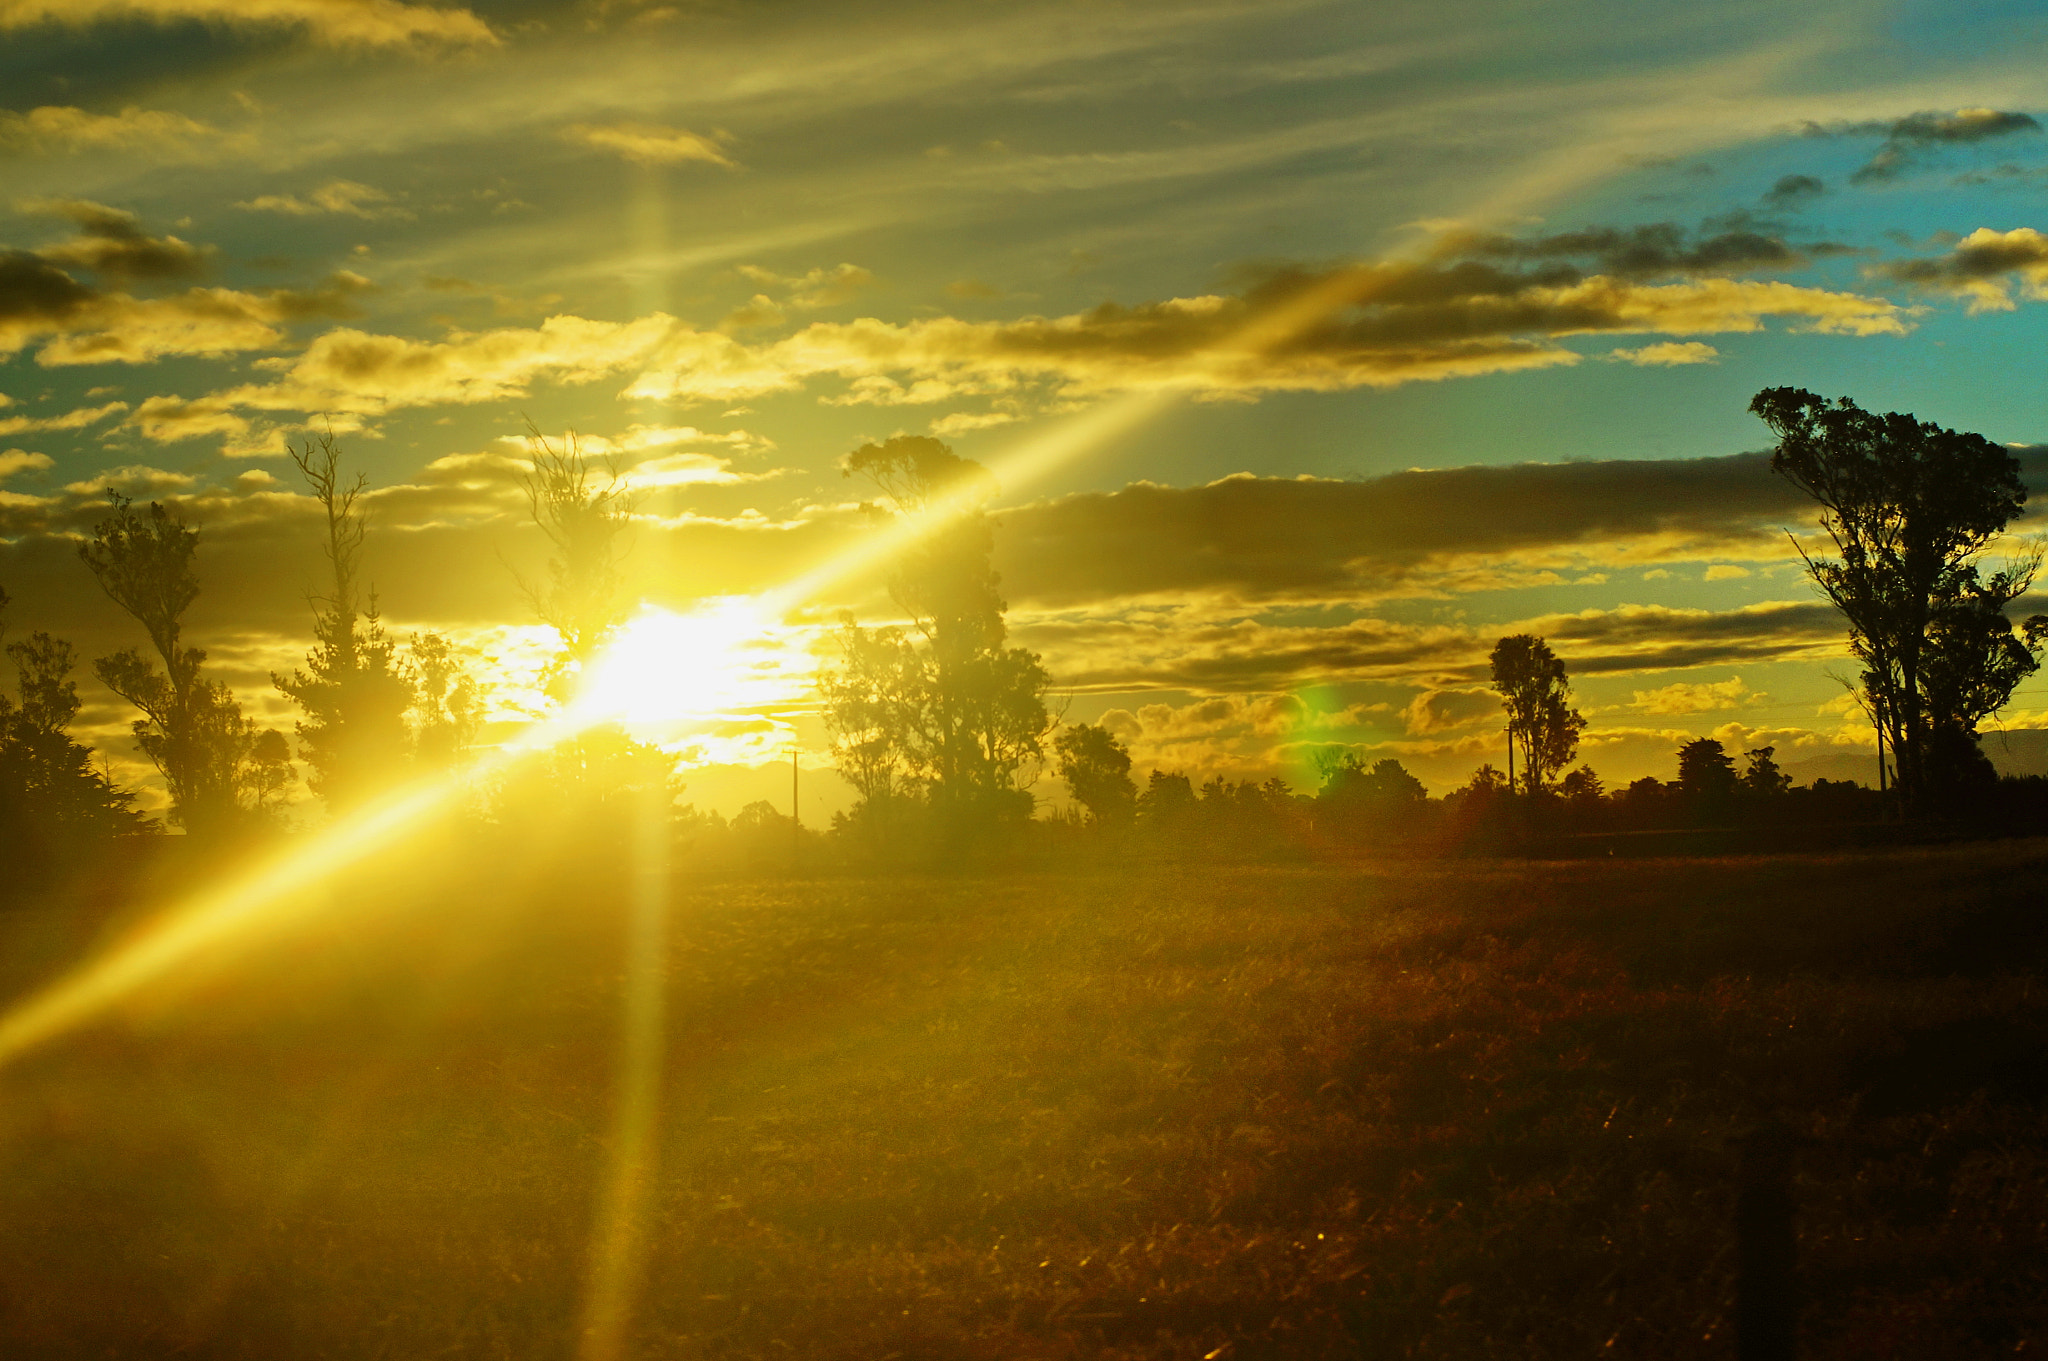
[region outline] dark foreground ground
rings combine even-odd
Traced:
[[[2048,843],[1826,857],[1273,869],[1159,868],[1118,876],[675,886],[664,1110],[649,1203],[651,1243],[627,1356],[804,1358],[1700,1357],[1732,1355],[1734,1139],[1764,1116],[1784,1116],[1805,1139],[1797,1182],[1806,1357],[2028,1356],[2048,1348]],[[624,896],[600,864],[550,870],[497,857],[489,875],[393,871],[326,890],[305,919],[0,1072],[0,1355],[31,1357],[561,1357],[574,1356],[612,1110]],[[107,937],[132,928],[133,907],[47,903],[0,916],[8,988],[46,978],[101,913]]]

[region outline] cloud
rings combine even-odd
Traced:
[[[1959,241],[1945,254],[1931,258],[1893,261],[1870,267],[1870,274],[1965,299],[1969,313],[2012,310],[2015,284],[2024,298],[2048,301],[2048,236],[2033,228],[2022,227],[2002,232],[1985,226]]]
[[[2040,124],[2028,114],[1976,107],[1959,109],[1950,114],[1928,112],[1916,113],[1891,123],[1862,123],[1827,129],[1809,126],[1812,132],[1837,135],[1883,132],[1885,139],[1869,162],[1851,175],[1852,184],[1884,183],[1897,179],[1913,167],[1927,150],[1944,145],[1971,144],[2023,132],[2040,132]]]
[[[794,389],[813,379],[838,376],[850,385],[835,402],[893,405],[1020,391],[1037,384],[1070,396],[1167,389],[1209,397],[1252,397],[1272,392],[1337,391],[1573,364],[1581,357],[1555,339],[1592,333],[1693,335],[1761,330],[1767,318],[1790,318],[1800,330],[1847,335],[1899,335],[1909,330],[1909,312],[1883,299],[1769,281],[1719,278],[1655,285],[1598,275],[1571,279],[1549,271],[1523,275],[1476,262],[1425,262],[1277,272],[1239,296],[1210,295],[1129,306],[1107,303],[1083,313],[993,323],[938,317],[898,324],[867,318],[841,323],[816,323],[783,340],[753,348],[708,342],[703,334],[679,327],[668,352],[626,389],[631,398],[721,400]]]
[[[33,251],[0,247],[0,358],[40,342],[37,360],[43,367],[106,362],[140,363],[177,355],[212,356],[275,347],[285,340],[278,326],[286,322],[353,316],[356,296],[374,287],[363,277],[343,270],[312,290],[273,289],[254,292],[202,286],[162,297],[138,298],[125,291],[83,282],[69,271],[83,268],[103,275],[108,283],[163,280],[201,270],[208,252],[173,237],[149,237],[132,214],[80,199],[29,204],[31,210],[68,217],[78,229],[78,239]]]
[[[111,282],[151,281],[199,276],[206,271],[211,249],[194,246],[174,236],[154,237],[143,231],[139,218],[133,213],[84,199],[36,200],[22,206],[24,212],[63,218],[73,223],[79,233],[77,240],[36,250],[35,255],[59,267],[86,269]]]
[[[393,195],[376,187],[355,181],[337,179],[315,190],[305,199],[292,195],[265,195],[233,204],[235,208],[247,211],[271,212],[291,216],[310,216],[324,214],[348,215],[368,220],[390,218],[411,220],[415,214],[395,203]]]
[[[161,24],[202,23],[241,29],[298,28],[323,45],[344,48],[393,48],[436,49],[495,46],[499,39],[483,21],[467,9],[412,5],[393,0],[224,0],[7,0],[0,4],[0,29],[18,29],[44,25],[80,28],[103,23],[140,20]]]
[[[1527,631],[1546,638],[1576,677],[1672,672],[1695,668],[1839,659],[1846,650],[1840,616],[1823,602],[1771,602],[1728,612],[1634,605],[1492,623],[1419,623],[1364,615],[1332,623],[1293,623],[1258,617],[1221,617],[1194,607],[1064,613],[1053,617],[1012,614],[1020,641],[1043,653],[1062,685],[1084,694],[1172,689],[1206,696],[1294,690],[1305,685],[1397,684],[1476,694],[1487,681],[1490,649],[1502,635]]]
[[[96,114],[73,106],[40,106],[24,112],[0,111],[0,147],[34,154],[110,150],[149,150],[160,154],[190,149],[195,143],[222,135],[211,125],[174,112],[127,106],[114,114]]]
[[[1751,574],[1750,569],[1734,564],[1718,563],[1708,566],[1702,579],[1709,582],[1724,580],[1748,578]]]
[[[1611,351],[1606,357],[1612,361],[1623,362],[1640,367],[1663,367],[1718,363],[1719,352],[1715,347],[1699,342],[1668,342],[1632,349],[1622,348]]]
[[[800,276],[782,276],[756,266],[739,266],[736,272],[754,282],[787,290],[787,304],[799,310],[813,310],[845,303],[874,283],[874,276],[868,269],[848,263],[842,263],[830,269],[815,268]]]
[[[276,362],[283,375],[274,382],[244,386],[209,398],[219,409],[242,408],[368,415],[403,407],[484,402],[520,397],[533,382],[544,378],[563,383],[587,383],[640,362],[675,329],[672,318],[656,314],[631,323],[609,323],[568,316],[551,317],[538,328],[507,328],[477,333],[454,331],[447,340],[434,343],[340,328],[317,336],[297,358]]]
[[[1117,491],[1079,493],[1002,512],[997,559],[1012,599],[1052,608],[1109,600],[1219,599],[1324,601],[1448,594],[1500,584],[1504,573],[1733,558],[1776,560],[1786,554],[1781,527],[1810,521],[1812,506],[1795,488],[1770,473],[1766,454],[1716,458],[1510,465],[1410,471],[1358,481],[1232,477],[1192,488],[1136,483]]]
[[[1423,736],[1463,728],[1484,720],[1496,719],[1502,714],[1500,697],[1490,690],[1478,689],[1454,690],[1425,689],[1417,694],[1400,715],[1405,731],[1412,736]]]
[[[1798,207],[1824,193],[1826,188],[1825,183],[1817,177],[1803,174],[1789,174],[1779,178],[1764,196],[1765,202],[1775,208],[1783,210]]]
[[[0,451],[0,480],[20,472],[46,470],[53,466],[53,460],[45,454],[15,448]]]
[[[574,124],[563,130],[565,140],[615,154],[640,164],[661,165],[701,162],[731,169],[738,167],[723,151],[721,143],[729,139],[721,133],[706,136],[683,129],[638,122],[621,122],[612,124]]]
[[[1438,245],[1439,256],[1524,261],[1589,260],[1600,273],[1622,278],[1637,279],[1799,268],[1807,263],[1806,255],[1780,238],[1752,231],[1732,231],[1696,240],[1680,226],[1667,222],[1623,228],[1599,227],[1530,238],[1456,232],[1448,233]]]
[[[116,401],[97,407],[75,409],[60,416],[48,417],[31,417],[24,414],[0,418],[0,435],[9,435],[33,431],[67,431],[80,429],[128,409],[128,403]]]
[[[1753,691],[1736,676],[1726,681],[1690,684],[1678,682],[1650,691],[1634,691],[1631,707],[1642,712],[1661,715],[1676,715],[1723,711],[1751,706],[1767,699],[1765,695]]]
[[[1106,303],[1082,313],[983,323],[942,316],[894,324],[873,318],[813,323],[781,339],[749,345],[728,332],[772,320],[783,306],[763,294],[710,331],[656,313],[626,324],[555,315],[537,329],[455,334],[440,345],[346,330],[319,337],[284,380],[213,395],[228,404],[273,409],[376,411],[398,406],[487,400],[520,394],[532,379],[559,370],[561,381],[584,381],[629,365],[637,369],[620,395],[630,400],[736,403],[829,380],[842,385],[819,399],[835,405],[923,405],[995,397],[997,411],[1022,413],[1106,394],[1167,390],[1214,400],[1250,400],[1271,392],[1338,391],[1575,364],[1583,358],[1557,339],[1594,334],[1693,335],[1757,331],[1775,317],[1806,331],[1864,336],[1905,334],[1913,313],[1884,299],[1772,281],[1713,277],[1657,284],[1579,272],[1559,262],[1526,273],[1479,261],[1432,260],[1267,271],[1240,294],[1177,298],[1131,306]],[[791,292],[791,306],[828,306],[868,280],[867,270],[843,265],[794,277],[747,268]],[[572,339],[578,356],[559,363],[545,357]]]

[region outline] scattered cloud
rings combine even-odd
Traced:
[[[1723,711],[1751,706],[1762,702],[1768,697],[1752,690],[1738,677],[1732,677],[1725,682],[1675,683],[1649,691],[1634,691],[1631,707],[1646,714],[1675,715]]]
[[[1530,261],[1586,260],[1602,274],[1628,279],[1696,276],[1767,269],[1782,270],[1803,267],[1808,261],[1803,253],[1780,238],[1753,231],[1731,231],[1697,239],[1678,224],[1663,222],[1625,228],[1595,227],[1544,236],[1527,237],[1451,232],[1440,241],[1437,254],[1444,257]]]
[[[1969,312],[2004,311],[2014,308],[2013,290],[2016,285],[2023,297],[2048,301],[2048,236],[2033,228],[2022,227],[2002,232],[1986,226],[1955,242],[1950,250],[1936,257],[1885,262],[1868,270],[1872,275],[1963,298]]]
[[[1789,174],[1779,178],[1764,196],[1765,202],[1772,207],[1780,210],[1797,208],[1825,193],[1825,182],[1816,176],[1801,174]]]
[[[120,21],[207,23],[242,29],[297,28],[322,45],[343,48],[409,48],[423,50],[495,46],[499,40],[486,23],[468,9],[408,4],[395,0],[354,0],[342,5],[323,0],[11,0],[0,8],[0,29],[19,29],[45,25],[79,28]]]
[[[618,155],[639,164],[664,165],[699,162],[731,169],[738,168],[722,148],[729,137],[718,131],[709,136],[663,125],[628,121],[610,124],[574,124],[563,130],[565,140]]]
[[[2019,133],[2040,132],[2040,124],[2030,115],[1971,106],[1950,113],[1918,112],[1892,122],[1867,122],[1826,126],[1807,124],[1808,135],[1830,136],[1883,134],[1884,140],[1868,162],[1851,175],[1851,182],[1866,185],[1894,181],[1915,167],[1926,153],[1941,146],[1973,144]]]
[[[111,282],[155,281],[199,276],[206,271],[212,249],[194,246],[174,236],[154,237],[143,230],[139,217],[131,212],[83,199],[36,200],[21,206],[24,212],[66,219],[76,227],[78,239],[34,251],[39,258],[62,268],[84,268]]]
[[[39,106],[23,112],[0,110],[0,148],[32,154],[48,154],[142,149],[160,154],[187,151],[199,143],[222,136],[214,126],[174,112],[127,106],[112,114],[97,114],[74,106]]]
[[[1426,689],[1417,693],[1400,715],[1405,731],[1412,736],[1426,736],[1467,727],[1480,721],[1497,719],[1503,712],[1500,697],[1489,689],[1438,690]]]
[[[1667,342],[1633,349],[1623,348],[1612,350],[1606,358],[1640,367],[1666,367],[1717,363],[1720,356],[1716,347],[1700,342]]]
[[[813,310],[843,304],[874,283],[874,276],[869,270],[849,263],[842,263],[830,269],[815,268],[800,276],[784,276],[756,266],[746,265],[738,267],[737,272],[754,283],[786,290],[786,304],[799,310]]]
[[[128,409],[128,403],[117,401],[96,407],[76,409],[58,416],[46,417],[34,417],[23,415],[0,417],[0,435],[9,435],[33,431],[68,431],[81,429]]]
[[[1708,582],[1746,578],[1752,575],[1748,568],[1736,564],[1718,563],[1708,566],[1702,578]]]
[[[0,451],[0,480],[20,472],[47,470],[53,466],[53,460],[45,454],[14,448]]]
[[[367,220],[384,219],[412,219],[414,214],[396,203],[394,196],[386,191],[360,182],[336,179],[313,191],[305,198],[289,195],[265,195],[233,204],[237,209],[294,216],[330,214],[351,216]]]

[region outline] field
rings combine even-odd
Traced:
[[[1730,1357],[1736,1139],[1771,1115],[1795,1127],[1806,1357],[2026,1356],[2048,1346],[2048,842],[1845,857],[1236,868],[1164,864],[1113,874],[672,883],[659,1134],[644,1179],[645,1252],[623,1356],[788,1358]],[[392,867],[329,886],[307,912],[0,1072],[0,1355],[45,1357],[568,1357],[578,1353],[613,1118],[628,891],[622,871],[489,857],[489,872]],[[6,987],[23,992],[83,949],[135,929],[137,908],[91,900],[12,907],[0,919]]]

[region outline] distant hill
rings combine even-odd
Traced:
[[[2003,730],[1987,730],[1982,735],[1982,748],[2001,775],[2048,775],[2048,729],[2012,728]],[[1848,780],[1874,787],[1877,775],[1874,755],[1841,753],[1783,762],[1781,767],[1796,785],[1810,785],[1815,779]]]
[[[2048,729],[2026,728],[2013,728],[2002,730],[1990,729],[1982,733],[1982,748],[2002,775],[2048,775]]]

